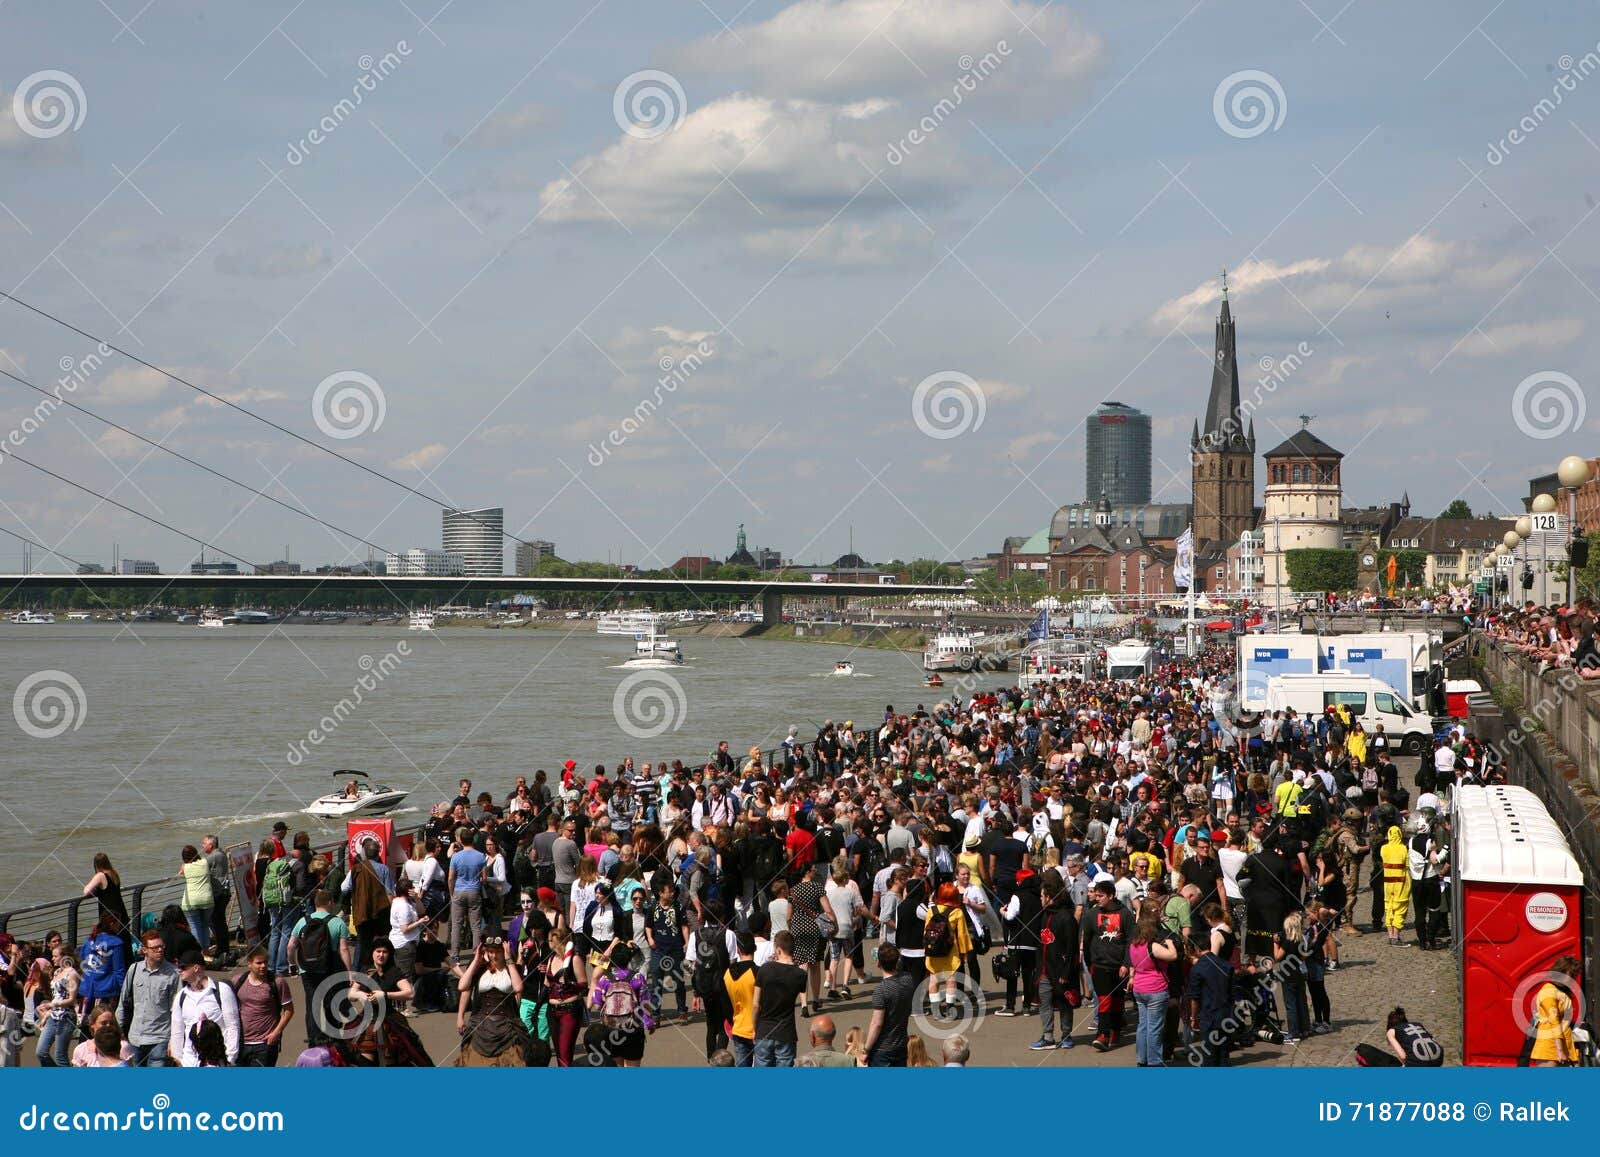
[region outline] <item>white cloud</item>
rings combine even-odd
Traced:
[[[827,222],[820,226],[797,226],[764,230],[746,235],[742,240],[745,250],[755,256],[806,265],[824,264],[837,268],[884,266],[929,247],[932,236],[913,221],[848,221],[841,219]]]
[[[1102,41],[1065,10],[1050,4],[985,0],[799,0],[767,20],[699,40],[676,53],[670,62],[686,69],[731,74],[750,81],[758,90],[778,95],[840,100],[868,96],[949,96],[960,76],[971,73],[988,53],[991,66],[980,69],[969,99],[986,100],[1009,94],[1016,109],[1050,116],[1059,113],[1067,89],[1090,77],[1105,53]]]
[[[218,254],[214,262],[217,271],[226,275],[269,278],[304,274],[326,266],[332,259],[331,252],[318,243],[301,246],[277,246],[264,248],[258,252],[235,252]]]
[[[450,449],[440,442],[426,445],[390,462],[390,467],[398,469],[412,469],[426,471],[442,461]]]
[[[500,110],[480,124],[466,141],[467,146],[473,148],[493,148],[511,145],[543,136],[559,123],[555,111],[547,106],[535,103],[527,103],[514,108]],[[454,148],[462,139],[453,134],[447,134],[446,143]]]
[[[1044,446],[1055,446],[1061,442],[1061,436],[1053,431],[1036,431],[1018,437],[1009,442],[1006,448],[1007,458],[1018,461],[1025,461],[1031,458],[1033,452],[1036,448]]]
[[[895,195],[909,203],[939,198],[971,178],[956,162],[954,136],[937,133],[892,172],[893,193],[869,176],[886,168],[886,147],[901,129],[882,116],[889,106],[880,101],[845,106],[736,93],[693,109],[676,129],[652,140],[623,135],[616,143],[569,166],[575,176],[550,180],[540,194],[540,220],[547,223],[621,221],[630,227],[640,225],[675,226],[694,212],[707,224],[724,229],[731,223],[759,223],[769,228],[799,220],[825,221],[855,197],[852,208],[863,211],[899,209]]]
[[[1456,351],[1468,357],[1493,357],[1522,352],[1549,352],[1568,345],[1582,335],[1585,326],[1580,318],[1556,318],[1545,321],[1514,323],[1486,326],[1474,331],[1460,343]]]
[[[1528,268],[1528,260],[1481,249],[1469,242],[1448,240],[1416,233],[1396,246],[1357,244],[1335,257],[1310,257],[1288,262],[1255,259],[1227,272],[1230,292],[1236,299],[1252,299],[1251,318],[1258,324],[1280,315],[1315,325],[1307,310],[1324,320],[1353,311],[1368,315],[1398,307],[1433,314],[1460,302],[1464,291],[1504,290]],[[1150,325],[1163,331],[1185,322],[1196,331],[1211,324],[1221,294],[1219,281],[1207,280],[1188,293],[1164,303],[1150,319]]]
[[[84,396],[111,401],[138,403],[150,402],[160,397],[169,386],[169,380],[165,375],[153,369],[140,366],[136,367],[120,367],[101,377],[89,379],[84,390]]]

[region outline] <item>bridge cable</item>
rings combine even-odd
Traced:
[[[385,554],[393,553],[383,546],[319,517],[306,508],[283,501],[245,482],[215,469],[159,442],[154,441],[115,421],[64,398],[0,367],[0,375],[117,430],[153,448],[164,452],[215,477],[242,488],[259,497],[303,517],[308,518],[328,529],[351,538]],[[0,450],[0,461],[5,453]]]
[[[321,452],[329,455],[374,477],[472,522],[485,529],[493,529],[490,524],[450,505],[396,478],[337,451],[265,416],[255,412],[112,343],[10,293],[0,290],[0,298],[14,303],[169,379]],[[519,544],[528,545],[525,541],[505,531],[502,526],[498,534]]]
[[[162,520],[120,502],[109,496],[18,455],[13,451],[6,454],[8,458],[91,495],[104,502],[134,515],[182,537],[253,568],[258,564],[227,550],[207,540],[184,531]]]

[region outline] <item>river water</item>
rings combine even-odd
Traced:
[[[876,724],[888,703],[902,710],[940,697],[921,685],[920,656],[893,651],[735,638],[683,637],[684,666],[665,672],[622,670],[632,639],[597,636],[587,621],[577,631],[446,628],[424,634],[397,627],[321,626],[199,628],[191,625],[64,623],[36,626],[0,623],[4,692],[13,709],[0,750],[0,910],[76,894],[90,874],[93,854],[107,852],[127,883],[175,874],[182,845],[214,832],[227,844],[263,839],[277,818],[325,843],[344,829],[299,813],[309,801],[336,788],[335,769],[360,768],[382,783],[414,792],[395,819],[419,822],[434,803],[454,795],[461,776],[502,799],[520,775],[544,768],[553,779],[566,758],[591,769],[597,761],[703,760],[724,737],[735,753],[778,744],[792,722],[808,740],[823,719]],[[857,664],[854,678],[825,675],[847,654]]]

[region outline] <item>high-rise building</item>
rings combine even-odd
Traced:
[[[156,575],[161,573],[158,565],[155,561],[123,558],[118,563],[118,573],[125,575]]]
[[[1213,374],[1203,428],[1196,421],[1191,439],[1191,473],[1194,540],[1199,553],[1207,543],[1225,548],[1237,543],[1243,533],[1254,528],[1254,472],[1255,438],[1252,417],[1245,428],[1246,415],[1241,407],[1235,331],[1224,274],[1220,314],[1216,324]]]
[[[518,543],[515,552],[515,569],[517,574],[524,576],[532,575],[540,563],[546,559],[555,557],[555,548],[553,543],[547,540],[532,540]]]
[[[504,575],[503,527],[504,523],[503,508],[481,508],[469,510],[444,510],[442,540],[444,551],[459,554],[464,562],[463,574],[469,577]]]
[[[1107,401],[1091,414],[1085,424],[1086,448],[1085,500],[1092,502],[1103,494],[1113,506],[1147,505],[1151,498],[1152,458],[1151,418],[1139,410],[1119,402]]]
[[[454,577],[464,575],[464,561],[460,553],[417,547],[401,553],[391,553],[386,556],[386,571],[388,575],[400,577]]]

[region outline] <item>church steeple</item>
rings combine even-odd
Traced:
[[[1237,363],[1235,329],[1229,302],[1225,269],[1222,276],[1222,297],[1220,313],[1216,324],[1212,382],[1202,434],[1208,450],[1247,449],[1247,440],[1240,426],[1241,408]]]

